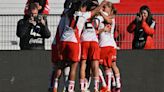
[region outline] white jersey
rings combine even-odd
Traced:
[[[61,37],[61,41],[65,41],[78,43],[80,40],[79,41],[81,33],[83,29],[85,23],[87,19],[91,18],[91,12],[81,12],[77,11],[79,12],[75,12],[74,17],[71,23],[71,26],[66,25],[63,32]],[[74,25],[75,27],[73,30]]]
[[[69,21],[67,17],[66,16],[62,16],[58,25],[58,26],[55,37],[54,38],[52,44],[54,44],[55,45],[57,41],[56,40],[56,36],[58,35],[60,37],[66,25],[69,25]]]
[[[115,20],[113,17],[111,27],[111,31],[107,32],[101,32],[99,35],[99,46],[102,47],[109,46],[113,46],[115,49],[117,47],[116,43],[114,39],[114,34],[115,24]],[[104,24],[102,23],[104,20],[102,16],[98,16],[99,21],[100,19],[99,29],[100,29],[104,28]]]
[[[87,22],[86,22],[81,36],[81,40],[82,42],[85,41],[94,41],[98,42],[98,37],[97,39],[96,31],[91,21],[90,23],[90,20],[87,20]]]

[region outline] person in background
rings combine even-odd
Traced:
[[[49,5],[49,1],[47,0],[28,0],[26,3],[25,10],[24,8],[24,12],[25,16],[27,14],[29,14],[29,8],[31,3],[36,3],[37,7],[39,11],[38,12],[39,14],[43,14],[48,15],[49,13],[50,8]]]
[[[38,15],[38,11],[37,4],[33,3],[31,3],[30,6],[30,13],[29,11],[30,16],[25,19],[24,18],[19,20],[17,24],[17,30],[16,34],[20,39],[20,48],[21,50],[25,50],[42,49],[46,49],[44,48],[45,42],[45,38],[49,38],[50,36],[51,35],[47,25],[47,21],[42,17],[44,16]]]
[[[154,28],[155,30],[155,20],[154,20],[149,7],[145,5],[144,5],[140,7],[139,13],[137,13],[137,15],[135,19],[128,25],[127,30],[129,33],[133,33],[134,36],[132,44],[132,49],[154,49],[154,44],[153,35],[155,31]]]

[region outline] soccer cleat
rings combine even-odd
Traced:
[[[57,88],[53,88],[53,92],[57,92]]]
[[[100,92],[109,92],[107,90],[109,89],[106,87],[101,87]]]

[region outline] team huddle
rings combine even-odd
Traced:
[[[105,0],[99,4],[97,0],[82,0],[75,2],[71,2],[71,0],[66,0],[64,6],[64,10],[57,28],[56,35],[52,44],[52,60],[54,68],[53,68],[50,86],[51,92],[57,92],[58,89],[59,79],[62,73],[64,73],[65,82],[65,86],[63,90],[67,92],[75,92],[75,82],[77,71],[78,64],[80,64],[79,82],[80,86],[80,92],[87,92],[92,77],[94,85],[94,92],[120,92],[121,85],[120,78],[120,73],[118,68],[116,64],[116,58],[117,54],[116,49],[117,46],[114,38],[115,20],[116,10],[112,3]],[[100,81],[102,84],[101,88],[99,88]],[[101,72],[104,71],[104,74]]]

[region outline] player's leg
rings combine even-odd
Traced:
[[[87,72],[85,72],[87,64],[86,66],[86,60],[81,60],[80,65],[80,88],[81,92],[85,92],[85,83],[86,85],[85,81],[86,83],[86,78],[85,73]]]
[[[112,79],[111,88],[112,92],[114,92],[116,87],[116,81],[115,76],[113,72],[113,68],[111,74],[112,72]]]
[[[116,82],[116,88],[121,88],[120,75],[119,69],[116,64],[116,62],[114,62],[113,61],[112,66],[115,76],[116,80],[115,78]]]
[[[64,87],[63,91],[65,92],[66,90],[67,85],[68,87],[68,80],[70,69],[70,67],[68,66],[64,68]]]
[[[112,68],[115,76],[116,84],[116,89],[119,90],[120,90],[121,86],[120,76],[120,72],[118,67],[116,63],[116,56],[117,54],[116,49],[113,48],[112,53],[113,53],[112,60]]]
[[[93,76],[94,86],[94,92],[100,91],[99,90],[99,62],[100,56],[100,52],[99,48],[100,50],[98,43],[96,42],[91,42],[91,46],[89,55],[89,59],[92,60],[91,63],[91,67]]]
[[[92,74],[93,74],[94,88],[94,92],[98,92],[99,88],[99,61],[95,60],[91,62]]]
[[[57,69],[54,77],[54,83],[53,92],[57,92],[58,88],[59,81],[61,74],[61,69]]]
[[[52,91],[57,92],[58,84],[58,80],[61,74],[61,69],[59,69],[60,64],[61,62],[61,58],[59,57],[58,52],[57,44],[53,45],[55,44],[52,44],[52,51],[51,56],[52,54],[51,58],[53,66],[53,68],[50,81],[50,88],[49,86],[50,91]]]
[[[80,60],[80,45],[78,43],[68,42],[67,45],[67,53],[66,54],[67,58],[66,56],[67,60],[69,60],[69,62],[68,62],[70,66],[69,80],[68,83],[68,91],[70,92],[74,92],[75,84],[75,80],[77,71],[78,63]]]
[[[102,81],[102,86],[100,90],[100,92],[105,92],[107,90],[107,86],[106,82],[104,78],[104,76],[101,69],[99,67],[99,76],[101,83]]]
[[[111,91],[111,83],[112,77],[111,68],[107,67],[105,69],[106,79],[107,87],[107,91],[111,92],[109,91]]]
[[[85,73],[87,65],[87,61],[89,46],[89,42],[82,42],[81,45],[81,55],[80,68],[80,88],[81,92],[85,92],[86,90],[87,84],[86,75],[86,71]]]

